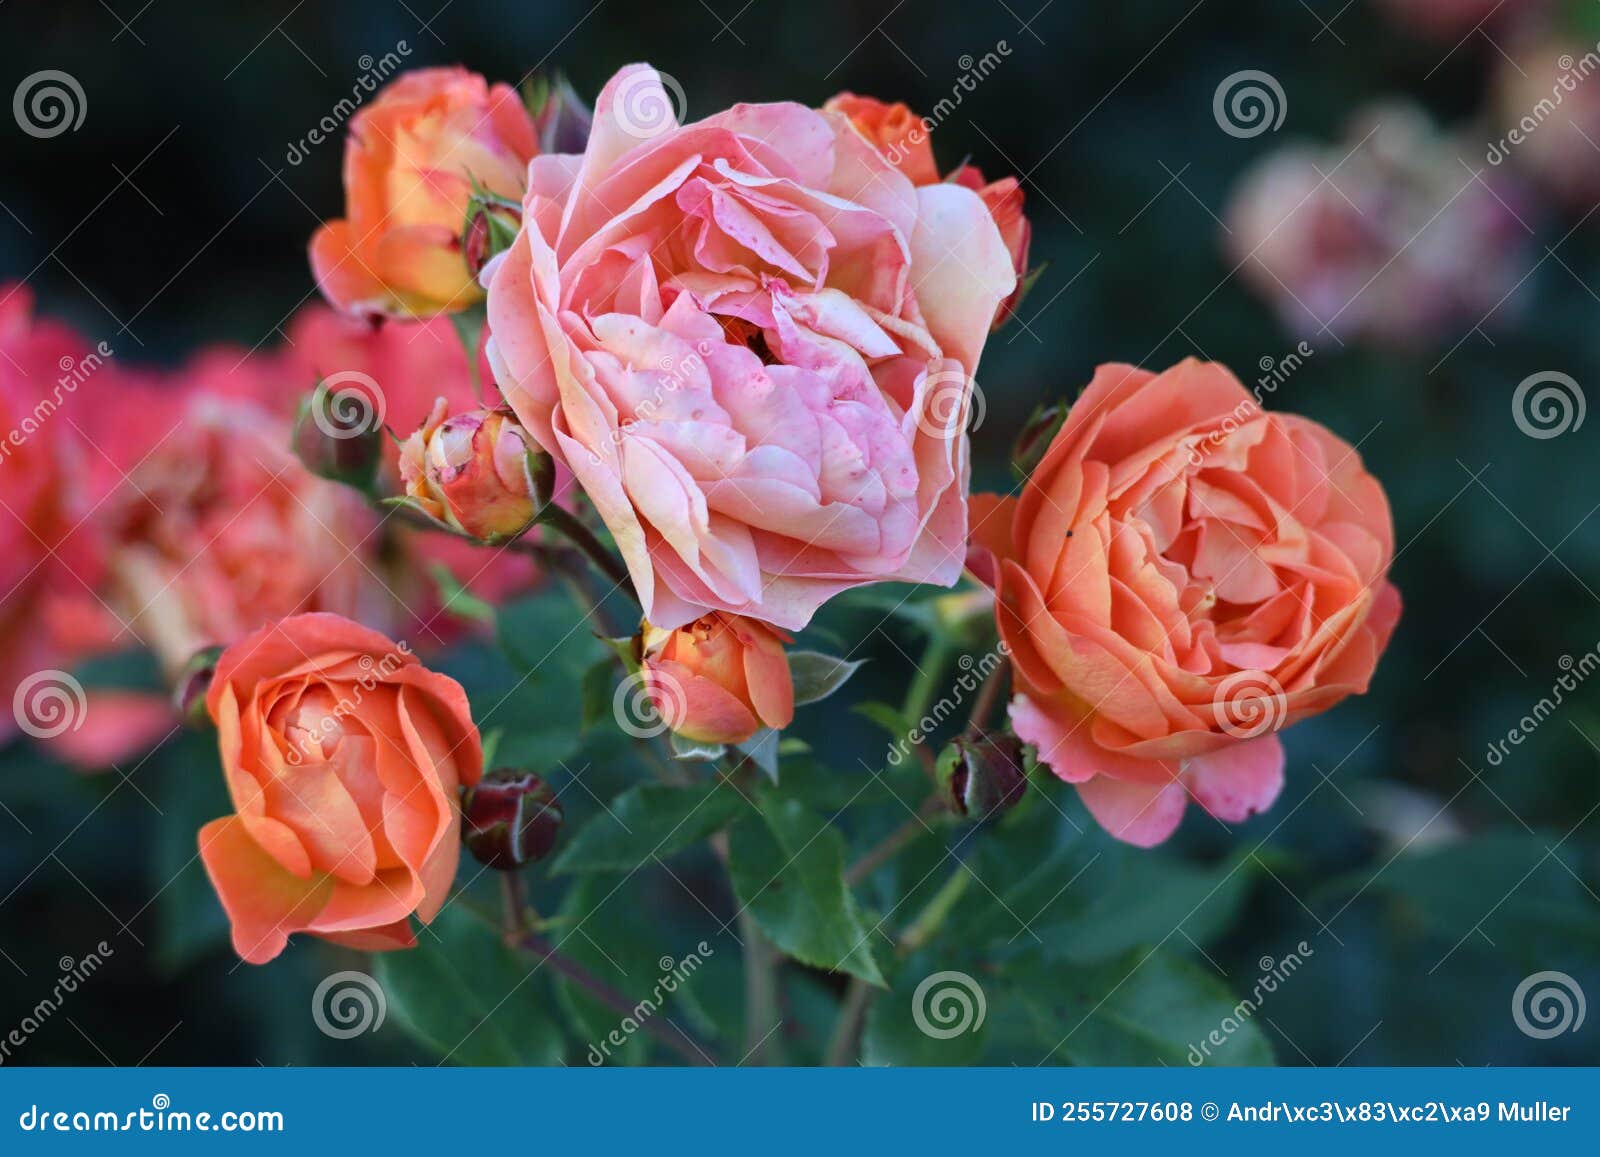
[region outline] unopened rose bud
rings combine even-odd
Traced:
[[[494,410],[475,410],[449,417],[446,400],[440,398],[424,425],[410,436],[401,447],[400,470],[408,497],[427,515],[471,537],[490,542],[502,542],[516,537],[531,525],[549,498],[554,466],[510,413]]]
[[[781,730],[793,720],[794,683],[783,645],[789,639],[760,621],[715,611],[677,630],[666,631],[646,625],[641,639],[644,685],[657,717],[673,732],[695,743],[730,744],[745,742],[763,727]]]
[[[939,763],[948,802],[955,813],[976,821],[995,816],[1020,802],[1026,789],[1026,777],[1022,742],[1014,735],[1005,734],[978,738],[958,737],[942,754]]]
[[[520,225],[520,215],[499,199],[474,197],[469,206],[462,238],[462,251],[469,272],[475,280],[490,259],[509,248],[514,241]]]
[[[292,447],[297,457],[315,475],[365,491],[370,490],[382,457],[382,401],[359,386],[346,384],[335,388],[325,381],[320,383],[300,401],[292,434]]]
[[[1065,402],[1051,405],[1039,405],[1033,412],[1014,442],[1011,457],[1013,469],[1020,478],[1027,479],[1038,466],[1066,419],[1069,407]]]
[[[462,838],[473,856],[483,865],[510,872],[545,858],[553,848],[564,820],[564,810],[547,783],[535,774],[507,768],[489,772],[475,788],[470,789],[464,800]]]
[[[585,151],[592,126],[593,114],[567,79],[558,73],[553,77],[535,77],[526,93],[542,154],[581,154]]]
[[[222,647],[212,646],[199,651],[185,664],[176,681],[173,693],[173,703],[181,720],[186,724],[195,727],[204,727],[208,722],[206,696],[216,671],[217,662],[222,652]]]

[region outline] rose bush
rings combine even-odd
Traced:
[[[998,626],[1014,663],[1019,692],[1010,707],[1013,726],[1057,776],[1074,785],[1088,808],[1113,835],[1139,845],[1159,844],[1177,827],[1189,796],[1222,821],[1237,822],[1271,805],[1282,785],[1284,756],[1276,731],[1365,690],[1400,613],[1400,597],[1386,576],[1393,553],[1393,530],[1386,496],[1350,446],[1310,419],[1266,412],[1227,369],[1190,359],[1158,375],[1122,364],[1100,367],[1017,498],[973,497],[976,538],[996,561]]]
[[[669,630],[717,609],[799,629],[827,598],[855,585],[891,579],[949,585],[960,573],[964,539],[971,379],[994,314],[1016,285],[1010,255],[981,198],[956,184],[916,187],[840,114],[789,104],[744,105],[680,126],[655,71],[633,64],[602,90],[585,153],[534,158],[517,240],[488,266],[489,358],[508,403],[542,446],[570,468],[618,542],[650,622]]]

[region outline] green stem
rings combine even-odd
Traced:
[[[672,1024],[669,1018],[652,1016],[638,1019],[634,1002],[589,972],[583,965],[563,954],[538,933],[529,931],[522,934],[518,942],[520,947],[531,952],[563,976],[623,1017],[635,1019],[642,1030],[695,1066],[710,1066],[714,1064],[692,1038]]]
[[[541,524],[552,528],[563,535],[592,562],[618,588],[622,589],[637,604],[639,599],[628,570],[621,558],[611,552],[584,523],[569,511],[552,501],[539,516]]]
[[[778,987],[779,954],[766,940],[753,916],[746,908],[738,914],[739,934],[743,944],[745,1003],[745,1063],[756,1065],[782,1065],[781,1032],[781,1011]]]

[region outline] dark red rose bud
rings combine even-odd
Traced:
[[[486,774],[480,783],[466,794],[463,806],[463,840],[477,861],[497,870],[513,871],[544,858],[553,848],[564,819],[563,808],[548,785],[536,774],[510,769],[501,769]]]
[[[1013,469],[1019,478],[1027,479],[1037,467],[1065,421],[1069,408],[1068,403],[1056,403],[1052,405],[1037,407],[1014,442],[1011,456]]]
[[[181,720],[189,726],[202,727],[208,723],[206,698],[223,648],[214,646],[199,651],[185,664],[174,685],[173,702]]]
[[[519,229],[520,213],[515,207],[515,203],[486,196],[473,196],[469,204],[461,241],[464,260],[473,278],[477,278],[490,259],[509,248]]]
[[[365,491],[371,489],[382,454],[384,400],[378,384],[365,375],[347,370],[320,383],[300,401],[292,436],[292,449],[303,464],[315,475]]]
[[[957,814],[976,821],[997,815],[1020,802],[1027,787],[1022,741],[1013,735],[1002,734],[974,739],[963,736],[954,740],[941,756],[939,764],[946,790],[946,799]]]

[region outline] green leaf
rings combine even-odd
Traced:
[[[1139,950],[1092,968],[1070,968],[1035,957],[1028,966],[1008,970],[1006,999],[1017,1001],[1031,1016],[1035,1041],[1048,1050],[1041,1063],[1131,1066],[1207,1064],[1216,1065],[1273,1065],[1272,1048],[1255,1018],[1206,965],[1194,963],[1171,950]]]
[[[771,728],[762,728],[750,739],[736,745],[736,750],[747,756],[766,777],[769,782],[776,784],[778,780],[779,760],[779,733]]]
[[[873,701],[854,705],[851,710],[879,726],[894,739],[903,740],[911,729],[902,711],[883,702]]]
[[[1228,930],[1242,907],[1257,876],[1254,857],[1237,858],[1217,865],[1202,866],[1142,850],[1125,850],[1119,846],[1111,851],[1118,861],[1110,879],[1094,879],[1088,892],[1095,898],[1086,908],[1049,925],[1041,934],[1051,941],[1050,952],[1072,962],[1096,962],[1123,954],[1137,945],[1157,942],[1179,930],[1192,942],[1203,945]]]
[[[873,1002],[867,1018],[861,1046],[861,1060],[868,1065],[920,1066],[963,1066],[977,1063],[983,1051],[991,994],[975,968],[952,968],[947,953],[916,952],[898,967],[892,988]]]
[[[150,867],[156,935],[153,947],[157,963],[164,970],[174,974],[201,955],[227,942],[229,922],[198,856],[196,833],[203,824],[233,811],[216,752],[214,736],[188,732],[152,757],[159,765],[160,809],[152,844]]]
[[[794,689],[794,704],[799,706],[823,700],[835,692],[864,664],[865,660],[853,661],[812,651],[797,650],[789,653],[788,658]]]
[[[498,931],[459,901],[447,904],[430,926],[419,931],[417,948],[377,955],[374,969],[386,995],[388,1012],[415,1037],[451,1063],[462,1065],[549,1065],[561,1062],[566,1047],[559,1030],[545,1010],[550,999],[544,971],[531,956],[505,946]]]
[[[747,806],[736,790],[719,782],[682,788],[651,784],[634,787],[612,800],[607,809],[584,826],[552,864],[551,874],[631,871],[655,858],[668,856],[693,844],[729,823]]]
[[[730,829],[730,870],[738,903],[750,911],[764,932],[783,952],[812,967],[846,972],[883,987],[885,980],[872,951],[871,938],[879,934],[870,930],[844,880],[844,840],[838,829],[797,801],[782,798],[768,789],[757,797],[762,815],[741,820]]]

